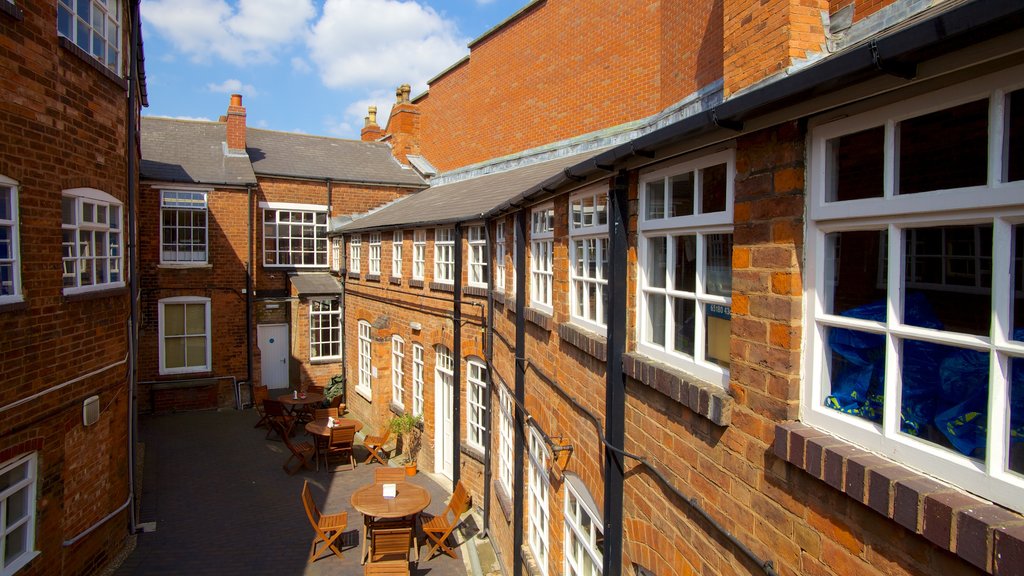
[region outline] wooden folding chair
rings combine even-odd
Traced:
[[[264,411],[267,415],[268,420],[281,423],[286,434],[290,435],[294,426],[295,418],[293,415],[289,414],[283,403],[276,400],[267,399],[263,401]],[[280,432],[274,427],[270,425],[266,437],[268,440],[273,432]]]
[[[292,454],[283,466],[284,470],[290,475],[293,475],[303,467],[311,469],[313,468],[311,461],[316,456],[316,450],[313,444],[304,441],[296,443],[292,441],[290,437],[284,429],[284,425],[277,421],[271,421],[271,426],[276,427],[284,443]],[[290,464],[294,459],[296,462],[294,469],[290,468]]]
[[[385,427],[384,434],[375,436],[367,435],[364,439],[364,445],[369,452],[364,464],[376,459],[381,465],[386,465],[390,454],[385,450],[384,445],[390,437],[390,429]]]
[[[381,564],[381,569],[387,567],[389,571],[384,573],[391,574],[398,573],[409,574],[409,552],[412,539],[412,530],[409,526],[400,528],[374,528],[371,532],[371,541],[368,565]],[[404,572],[400,571],[404,565]]]
[[[302,492],[303,503],[309,522],[316,532],[312,544],[308,562],[314,562],[325,556],[319,555],[329,549],[340,558],[342,553],[338,540],[347,526],[347,512],[325,515],[320,512],[312,498],[308,485],[308,481],[304,481]],[[318,552],[316,545],[321,542],[325,543]]]
[[[253,385],[252,396],[253,403],[260,417],[259,421],[255,424],[254,428],[265,427],[269,427],[269,419],[265,412],[263,401],[269,398],[268,388],[264,385]]]
[[[330,408],[337,408],[339,416],[344,415],[346,408],[346,404],[342,403],[342,395],[339,394],[332,399],[329,405]]]
[[[390,483],[405,482],[407,478],[404,468],[398,468],[387,466],[383,466],[375,469],[374,472],[374,481],[379,484],[386,483]]]
[[[336,408],[315,408],[313,414],[316,420],[332,418],[340,418],[340,414]]]
[[[330,442],[324,454],[325,465],[327,465],[328,461],[331,456],[348,456],[350,467],[349,469],[354,469],[356,465],[353,453],[353,447],[355,434],[355,430],[354,426],[346,426],[331,428],[331,437]]]
[[[461,522],[463,514],[469,510],[470,503],[468,494],[461,481],[456,486],[445,510],[439,515],[429,520],[423,524],[423,530],[426,536],[435,543],[426,556],[429,560],[438,548],[453,558],[457,558],[451,547],[447,544],[447,540],[454,530]]]

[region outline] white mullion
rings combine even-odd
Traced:
[[[675,297],[669,295],[674,291],[675,265],[675,248],[676,244],[674,235],[670,234],[664,236],[665,242],[665,273],[664,286],[661,290],[664,296],[664,322],[665,330],[664,341],[665,351],[671,353],[676,350],[675,343]]]
[[[706,233],[700,231],[696,236],[696,256],[697,260],[696,273],[696,281],[694,299],[695,316],[694,321],[694,345],[693,356],[695,360],[706,361],[705,354],[705,344],[707,327],[704,306],[704,299],[707,295],[706,291],[707,243]],[[695,172],[700,174],[700,169]]]
[[[990,370],[988,406],[986,469],[989,476],[1004,476],[1008,467],[1008,437],[1011,416],[1009,408],[1011,396],[1010,365],[1012,358],[1002,348],[1008,343],[1011,336],[1012,324],[1011,312],[1013,301],[1013,226],[1006,218],[995,218],[993,223],[992,242],[992,305],[994,312],[991,323],[990,338],[992,345],[990,355]],[[1003,102],[1001,91],[992,101]]]
[[[886,351],[884,387],[883,417],[882,426],[884,436],[895,439],[900,431],[900,408],[902,404],[902,381],[900,377],[902,356],[902,343],[897,341],[892,329],[902,323],[902,311],[905,307],[903,283],[903,250],[904,242],[901,229],[894,225],[889,225],[887,233],[888,237],[888,263],[886,337],[885,341]]]
[[[995,89],[991,95],[989,102],[988,173],[987,184],[990,188],[996,186],[1003,180],[1006,173],[1003,168],[1007,166],[1008,145],[1004,146],[1004,133],[1005,125],[1003,119],[1005,111],[1005,92],[1001,89]]]

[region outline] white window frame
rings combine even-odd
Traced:
[[[64,294],[69,295],[125,286],[123,269],[124,249],[123,205],[120,200],[102,191],[90,188],[65,189],[62,193],[62,237]],[[87,267],[90,272],[90,284],[83,284],[83,271]],[[92,211],[94,221],[87,220],[86,211]],[[102,245],[103,253],[98,255],[95,248]],[[99,217],[101,213],[105,214],[103,223]],[[74,240],[69,242],[69,233]],[[102,238],[103,242],[97,242],[97,238]],[[69,216],[74,222],[66,221]],[[115,211],[117,216],[110,217]]]
[[[608,185],[597,185],[576,193],[570,197],[568,215],[569,223],[570,255],[568,265],[570,273],[570,317],[572,322],[603,335],[607,326],[604,296],[607,292],[608,274],[606,263],[609,246],[608,223]],[[590,317],[591,286],[595,292],[594,317]],[[592,264],[597,275],[590,276],[589,269]]]
[[[455,231],[453,227],[435,228],[434,253],[434,273],[433,282],[449,284],[454,283],[454,263],[455,237]]]
[[[485,435],[486,419],[486,392],[488,384],[487,368],[481,359],[469,358],[466,364],[466,392],[467,406],[466,423],[467,427],[466,434],[467,445],[482,451],[486,451]]]
[[[328,253],[327,238],[329,214],[329,208],[323,205],[262,202],[258,205],[263,211],[263,266],[267,268],[328,268]],[[293,227],[299,227],[299,236],[292,236]],[[304,263],[307,254],[312,256],[313,263]],[[270,240],[274,240],[276,248],[269,250]],[[301,246],[297,249],[293,249],[292,245],[297,240]],[[287,254],[288,263],[281,263],[281,258]],[[287,249],[280,249],[282,241],[289,245]],[[297,264],[293,261],[297,255],[303,262]],[[307,247],[307,242],[312,242],[312,248]],[[273,254],[273,263],[267,259]],[[311,217],[311,222],[306,221],[307,215]],[[293,221],[297,216],[301,220]]]
[[[514,426],[515,406],[512,394],[503,384],[497,387],[499,392],[499,443],[498,476],[501,487],[505,490],[506,496],[513,497],[513,471],[515,430]]]
[[[315,298],[310,300],[309,307],[309,357],[311,361],[332,361],[341,359],[342,341],[341,327],[342,323],[340,302],[338,298]],[[336,351],[332,354],[323,354],[325,349]],[[326,309],[322,308],[326,305]]]
[[[567,488],[564,500],[563,574],[567,576],[600,575],[603,571],[603,553],[599,545],[599,538],[603,533],[603,523],[601,515],[589,493],[576,476],[567,474],[565,484]],[[584,517],[588,520],[589,530],[583,522]],[[583,565],[589,559],[589,569]]]
[[[353,273],[359,274],[361,266],[361,235],[356,234],[349,237],[349,254],[347,271]]]
[[[809,172],[806,305],[804,378],[800,420],[1019,512],[1024,512],[1024,476],[1007,471],[1010,382],[1010,360],[1024,357],[1024,343],[1011,339],[1013,293],[1011,281],[1013,226],[1024,226],[1024,181],[1003,182],[1005,95],[1023,88],[1024,66],[1020,66],[832,122],[824,120],[811,123]],[[904,272],[903,233],[913,227],[988,224],[993,225],[991,334],[979,335],[918,327],[902,322]],[[900,397],[901,343],[905,338],[988,353],[990,359],[986,458],[983,462],[901,432]],[[988,97],[989,105],[987,181],[985,185],[899,195],[895,188],[899,170],[895,155],[898,122]],[[826,235],[835,232],[876,229],[887,232],[886,277],[887,321],[877,322],[826,313],[829,290]],[[824,400],[829,393],[825,333],[828,328],[844,328],[881,335],[885,338],[884,399],[882,425],[825,407]],[[828,140],[876,126],[884,126],[884,197],[842,201],[827,201]]]
[[[159,359],[159,373],[162,375],[210,372],[212,368],[212,341],[211,302],[210,298],[194,296],[183,296],[162,299],[158,301]],[[170,305],[186,305],[204,305],[204,330],[201,335],[205,338],[205,355],[206,363],[202,365],[169,368],[166,364],[167,360],[165,351],[167,336],[165,332],[165,323],[166,317],[165,306]],[[200,336],[200,332],[183,334],[175,337],[187,338]]]
[[[381,234],[378,232],[369,233],[368,244],[368,274],[379,276],[381,271]]]
[[[486,287],[488,282],[487,243],[483,225],[473,225],[466,228],[466,233],[468,248],[469,263],[468,272],[468,285],[475,287]]]
[[[506,261],[507,251],[505,229],[505,220],[499,220],[495,226],[495,235],[494,244],[495,248],[494,263],[494,278],[495,290],[501,293],[505,292],[506,280]]]
[[[709,307],[731,311],[732,297],[707,293],[706,253],[709,248],[707,238],[714,235],[732,235],[735,169],[735,150],[728,149],[642,174],[639,182],[640,198],[638,225],[638,271],[639,277],[637,295],[637,350],[652,358],[679,367],[705,381],[721,387],[728,386],[729,369],[706,360],[706,337]],[[723,211],[697,214],[647,220],[647,184],[660,180],[665,182],[666,190],[672,177],[693,171],[697,171],[724,163],[726,167],[726,205]],[[694,292],[682,291],[675,288],[673,267],[676,245],[672,240],[684,236],[696,236],[696,288]],[[673,304],[679,300],[695,301],[695,328],[694,357],[674,350],[675,320]],[[648,335],[650,324],[647,300],[648,295],[659,295],[665,298],[665,345],[654,342]],[[649,265],[651,240],[666,238],[665,270],[666,276],[662,281],[663,287],[652,286]],[[695,186],[699,191],[699,177],[695,177]],[[696,194],[695,207],[699,206],[699,194]]]
[[[0,304],[16,303],[23,301],[21,281],[20,235],[19,224],[18,182],[0,175],[0,188],[8,189],[9,205],[5,207],[0,206],[0,230],[6,231],[6,236],[9,244],[6,248],[7,258],[0,257],[0,269],[8,268],[9,276],[6,286],[0,284]],[[8,218],[1,217],[4,212],[8,214]],[[0,273],[0,283],[4,281]],[[0,235],[0,241],[4,241],[2,235]]]
[[[393,232],[392,245],[392,265],[391,276],[395,278],[401,278],[403,275],[403,253],[404,231],[398,230]]]
[[[554,240],[554,211],[553,202],[532,208],[530,223],[530,306],[548,313],[553,313],[552,290],[554,278],[553,256]]]
[[[358,322],[358,380],[355,388],[356,392],[363,396],[368,401],[372,401],[372,359],[371,348],[372,344],[371,335],[371,324],[363,319]]]
[[[412,347],[413,356],[412,367],[413,365],[412,384],[412,416],[423,416],[424,404],[423,392],[424,386],[424,347],[420,344],[414,343]]]
[[[331,238],[331,257],[330,270],[339,274],[343,267],[342,250],[343,241],[341,236],[335,236]]]
[[[0,527],[0,542],[6,542],[8,536],[18,531],[24,533],[25,549],[17,556],[9,557],[5,546],[0,546],[0,575],[7,576],[13,575],[39,555],[40,551],[35,549],[37,510],[38,458],[36,451],[12,459],[0,465],[0,478],[10,474],[13,479],[20,475],[14,471],[24,468],[21,478],[0,489]],[[23,503],[26,513],[18,518],[7,518],[12,508],[7,503],[16,497]]]
[[[123,31],[121,25],[122,2],[115,0],[91,0],[87,3],[92,14],[81,14],[77,11],[84,3],[74,0],[57,0],[57,19],[58,33],[71,41],[117,75],[121,77],[121,40]]]
[[[529,548],[543,576],[548,575],[549,547],[549,499],[550,485],[547,466],[547,446],[538,430],[531,425],[529,433],[528,511],[528,542]]]
[[[405,342],[399,335],[392,335],[392,403],[396,406],[404,409],[404,404],[403,400],[404,392],[404,372]]]
[[[160,193],[161,197],[160,243],[161,241],[160,258],[161,264],[177,265],[181,266],[206,264],[209,260],[208,209],[208,190],[172,189],[162,189]],[[203,221],[201,226],[181,222],[182,215],[187,215],[191,219],[196,214],[202,214]],[[202,237],[202,242],[180,242],[183,232],[194,238],[198,231]],[[169,231],[179,240],[170,246],[166,242],[166,237]],[[196,258],[196,251],[183,250],[183,247],[201,247],[201,258]],[[175,224],[168,226],[166,220],[168,213],[175,213]]]
[[[426,229],[416,229],[413,234],[412,257],[412,279],[421,281],[425,279],[425,265],[426,243]]]

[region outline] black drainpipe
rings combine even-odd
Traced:
[[[127,135],[127,201],[129,296],[130,300],[129,313],[128,347],[129,351],[128,377],[129,397],[127,464],[129,497],[131,504],[128,516],[130,533],[135,534],[137,527],[135,492],[136,485],[135,466],[135,455],[138,424],[138,414],[136,397],[138,345],[138,328],[140,323],[139,256],[137,226],[137,213],[139,205],[138,170],[137,162],[140,152],[137,125],[139,121],[138,91],[141,87],[139,42],[141,29],[139,5],[137,1],[131,4],[130,56],[128,86]]]
[[[246,269],[246,324],[247,380],[250,392],[250,400],[255,405],[253,398],[253,367],[254,351],[252,334],[254,329],[253,322],[254,287],[253,278],[253,237],[254,229],[253,220],[254,216],[253,203],[253,185],[246,185],[247,197],[248,223],[247,243],[248,241]]]
[[[515,226],[515,248],[517,257],[515,262],[516,290],[515,393],[515,398],[518,406],[525,406],[525,302],[526,246],[525,242],[526,216],[525,209],[516,213]],[[513,501],[513,576],[521,576],[523,572],[523,561],[521,551],[523,544],[523,513],[524,509],[523,490],[514,490]],[[515,412],[514,468],[513,486],[523,487],[524,473],[524,444],[525,424],[524,411],[518,408]]]
[[[495,380],[492,367],[493,355],[494,307],[494,282],[493,239],[491,233],[492,222],[488,221],[484,223],[486,247],[485,262],[488,262],[487,271],[487,312],[485,350],[486,360],[488,371],[484,402],[485,412],[484,440],[483,445],[487,447],[484,453],[483,506],[482,530],[478,533],[478,538],[483,539],[488,537],[490,510],[492,463],[491,455],[493,450],[491,443],[492,433],[492,410],[493,388]]]
[[[613,447],[624,448],[625,396],[625,382],[622,365],[622,356],[625,352],[627,295],[626,290],[629,210],[628,199],[628,178],[625,171],[620,171],[614,178],[609,191],[609,313],[607,335],[606,406],[605,433],[606,441]],[[604,525],[603,574],[617,574],[621,568],[623,539],[623,507],[624,467],[620,452],[605,448]]]
[[[461,223],[456,223],[454,230],[454,264],[453,325],[453,365],[453,435],[452,439],[453,447],[453,486],[459,483],[461,472],[461,452],[460,448],[461,428],[461,376],[462,354],[461,350],[462,324],[461,306],[462,302],[462,278],[463,268],[462,227]]]

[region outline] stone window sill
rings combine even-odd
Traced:
[[[359,273],[357,272],[348,272],[347,274],[347,278],[349,279],[356,280],[360,280],[361,278]]]
[[[390,284],[395,285],[401,285],[402,281],[401,277],[390,276],[389,279]]]
[[[728,426],[731,422],[732,397],[722,388],[704,382],[684,372],[635,352],[630,352],[623,355],[622,360],[624,373],[631,378],[658,391],[707,419],[717,426]]]
[[[564,341],[602,362],[607,362],[607,342],[605,337],[587,330],[579,326],[569,323],[561,323],[558,328],[559,337]]]
[[[485,453],[480,449],[464,442],[460,444],[460,451],[471,459],[483,465],[485,458]]]
[[[552,317],[550,314],[536,309],[527,307],[524,311],[524,319],[529,322],[541,328],[546,331],[551,331]]]
[[[487,291],[486,287],[472,286],[464,286],[463,289],[463,294],[466,295],[478,297],[487,297]]]
[[[511,521],[513,507],[513,503],[511,497],[506,493],[504,488],[498,480],[492,481],[493,492],[501,510],[507,523]]]
[[[21,22],[24,18],[22,10],[19,7],[8,0],[0,0],[0,13],[3,13]]]
[[[798,422],[787,422],[776,425],[774,448],[775,455],[931,542],[989,573],[998,576],[1018,573],[1024,559],[1024,517],[999,506],[964,493],[929,476],[918,473],[895,462],[861,449],[825,432]]]
[[[366,281],[369,282],[375,282],[379,283],[380,281],[380,275],[376,274],[368,274],[366,277]]]
[[[197,270],[212,269],[214,265],[207,263],[162,263],[157,266],[158,269],[175,270]]]
[[[409,282],[409,287],[412,288],[423,288],[424,286],[424,281],[422,280],[414,279],[410,279]]]
[[[430,288],[432,291],[436,291],[452,293],[454,292],[454,285],[450,283],[430,282]]]

